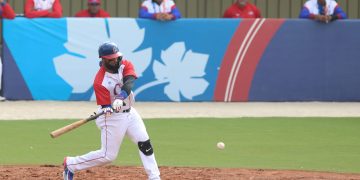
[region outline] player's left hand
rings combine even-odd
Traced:
[[[117,95],[116,94],[115,99],[113,103],[113,108],[114,108],[116,112],[120,112],[121,111],[123,106],[125,106],[124,102],[124,98],[125,100],[128,96],[127,92],[124,90],[123,90],[120,92],[121,93]]]
[[[105,117],[110,117],[113,112],[113,108],[109,105],[104,106],[102,108],[103,113],[104,111]]]

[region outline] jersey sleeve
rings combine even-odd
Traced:
[[[253,8],[254,6],[256,18],[261,18],[262,16],[261,17],[261,12],[259,8],[257,8],[254,4]]]
[[[27,0],[25,5],[24,12],[25,16],[28,18],[47,17],[50,12],[46,10],[44,10],[38,11],[34,10],[34,1],[32,0]]]
[[[101,9],[100,11],[101,17],[106,18],[112,17],[110,15],[107,11]]]
[[[148,8],[144,5],[145,1],[141,7],[140,6],[138,17],[139,15],[139,18],[153,19],[157,19],[155,18],[156,14],[157,13],[150,13],[148,12]]]
[[[60,0],[55,0],[55,1],[52,8],[52,12],[48,14],[47,18],[48,17],[57,18],[61,18],[62,16],[62,6],[60,2]]]
[[[123,63],[125,66],[123,72],[123,77],[130,76],[135,76],[133,77],[137,78],[133,64],[129,61],[124,60],[124,63]]]
[[[342,9],[340,6],[339,7],[337,3],[334,10],[334,15],[336,15],[338,19],[347,19],[347,15],[346,14]]]
[[[96,97],[97,104],[100,105],[111,105],[111,103],[110,92],[103,86],[101,84],[95,83],[94,85],[94,89]]]
[[[229,9],[228,7],[224,13],[223,18],[232,18],[231,11],[231,7],[229,7]]]
[[[304,6],[300,12],[299,17],[299,18],[312,19],[313,19],[315,15],[310,13],[309,9],[305,6]]]
[[[97,104],[100,105],[111,105],[111,98],[110,93],[108,89],[102,85],[102,83],[104,79],[105,73],[105,69],[102,67],[97,74],[94,81],[94,85],[93,86],[96,97]]]
[[[78,11],[75,15],[75,17],[87,17],[86,12],[85,14],[84,10],[82,10]]]
[[[7,3],[3,4],[5,5],[1,4],[2,8],[2,17],[5,18],[10,19],[14,19],[16,15],[14,11],[11,6]]]
[[[181,13],[178,8],[177,8],[175,4],[171,7],[171,13],[173,16],[173,20],[181,18]]]

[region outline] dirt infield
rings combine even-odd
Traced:
[[[352,180],[360,180],[360,174],[343,174],[335,173],[317,172],[295,171],[290,171],[286,170],[282,171],[273,170],[253,169],[217,168],[200,168],[178,167],[160,167],[162,180],[188,180],[192,179],[201,180],[236,180],[240,179],[259,180],[279,180],[277,179],[286,180],[296,180],[298,179],[305,180],[309,179],[314,180],[322,179],[341,180],[351,179]],[[0,179],[9,180],[21,179],[32,180],[57,180],[62,178],[62,166],[46,165],[41,166],[0,166]],[[146,175],[142,167],[129,167],[107,166],[81,171],[75,174],[75,179],[100,179],[111,180],[124,179],[128,180],[137,179],[146,179]]]

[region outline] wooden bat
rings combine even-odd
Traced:
[[[104,112],[101,112],[101,113],[93,115],[92,115],[86,119],[84,119],[80,120],[68,125],[58,129],[51,132],[50,135],[53,138],[55,138],[76,128],[77,128],[86,123],[90,121],[94,120],[100,116],[104,114]]]

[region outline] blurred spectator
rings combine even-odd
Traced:
[[[7,0],[0,0],[0,16],[1,18],[14,19],[16,15],[14,11],[10,5],[5,1]]]
[[[156,20],[165,21],[174,20],[180,18],[181,18],[181,14],[177,7],[176,6],[173,0],[145,0],[142,4],[139,11],[139,17],[142,18],[152,19]]]
[[[1,56],[0,59],[0,93],[1,91],[2,85],[1,87],[2,83],[1,85],[2,76],[1,78],[2,74],[2,65]],[[0,96],[0,101],[5,101],[6,99],[4,97]]]
[[[333,21],[337,19],[345,19],[348,17],[335,0],[308,0],[304,5],[300,13],[300,18],[304,18],[317,20],[319,21],[329,23],[327,22]]]
[[[75,17],[100,17],[105,18],[110,17],[109,13],[102,9],[101,8],[101,0],[88,0],[88,9],[82,10],[76,13]]]
[[[61,18],[62,16],[62,7],[60,1],[61,0],[26,0],[26,2],[24,12],[26,17],[29,18],[47,17],[50,18]]]
[[[223,16],[225,18],[261,18],[261,13],[259,9],[253,4],[249,3],[248,0],[236,0],[235,4],[234,2],[228,9],[227,8]]]

